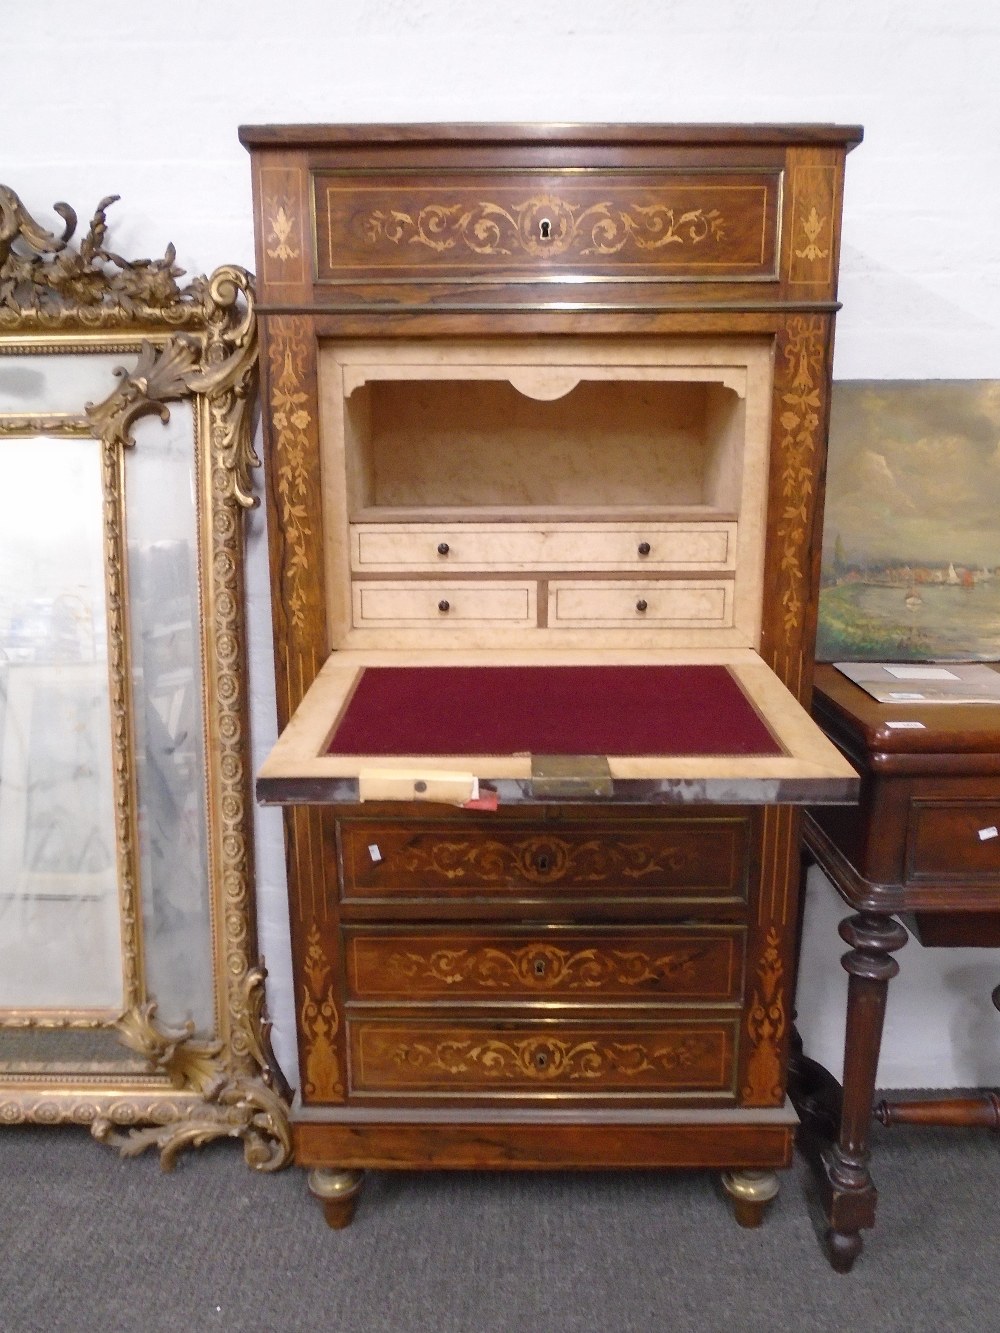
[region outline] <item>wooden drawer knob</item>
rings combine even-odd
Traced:
[[[450,549],[450,545],[446,542],[442,541],[437,546],[437,553],[442,556],[448,556]]]
[[[449,612],[450,608],[450,602],[446,599],[441,599],[438,603],[438,610],[443,613]]]
[[[651,548],[649,541],[641,541],[638,546],[638,554],[641,556],[646,556],[650,554]]]
[[[636,611],[640,613],[646,612],[648,605],[646,599],[640,598],[636,603]]]

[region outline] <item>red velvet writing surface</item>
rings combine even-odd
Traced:
[[[365,668],[328,747],[329,754],[414,755],[512,754],[675,755],[776,755],[784,753],[729,671],[722,666],[558,666]]]

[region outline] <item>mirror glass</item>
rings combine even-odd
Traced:
[[[93,439],[0,437],[0,741],[0,1008],[44,1015],[53,1010],[119,1012],[123,1005],[122,942],[118,896],[111,741],[100,445]]]

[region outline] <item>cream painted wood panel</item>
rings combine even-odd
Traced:
[[[486,584],[467,582],[414,582],[402,584],[385,581],[373,581],[353,584],[353,609],[355,626],[385,625],[395,627],[446,628],[457,622],[482,622],[520,626],[533,625],[537,622],[537,599],[535,583],[490,582]]]
[[[353,525],[351,531],[352,561],[355,572],[390,572],[396,570],[446,571],[454,567],[472,570],[521,569],[568,570],[733,570],[737,528],[735,523],[629,524],[562,523],[557,526],[508,524],[420,524]]]
[[[733,584],[731,580],[673,580],[660,582],[579,581],[553,582],[549,585],[549,627],[612,626],[632,627],[645,624],[727,627],[733,624]]]

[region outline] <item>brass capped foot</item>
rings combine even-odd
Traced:
[[[777,1196],[779,1189],[778,1177],[775,1172],[755,1170],[739,1170],[722,1173],[722,1183],[732,1202],[735,1220],[743,1228],[755,1228],[761,1224],[768,1204]]]
[[[321,1204],[327,1225],[334,1229],[346,1228],[353,1219],[357,1199],[363,1180],[363,1172],[359,1170],[324,1168],[315,1168],[308,1173],[308,1189]]]

